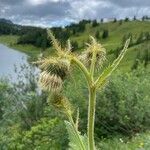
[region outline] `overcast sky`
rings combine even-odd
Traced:
[[[0,18],[3,18],[10,19],[15,23],[27,25],[46,26],[63,26],[70,23],[70,22],[74,22],[78,21],[82,19],[91,19],[110,18],[114,18],[114,17],[118,18],[131,17],[135,16],[142,17],[143,15],[147,15],[150,16],[150,0],[0,0]]]

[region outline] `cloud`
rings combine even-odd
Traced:
[[[150,0],[105,0],[110,2],[111,2],[111,3],[119,6],[123,8],[137,7],[139,8],[140,7],[150,7]]]
[[[111,18],[122,18],[128,16],[128,17],[132,17],[135,15],[140,17],[144,15],[150,15],[150,0],[89,0],[55,0],[0,0],[0,17],[11,19],[13,22],[21,24],[43,26],[65,25],[73,21],[78,21],[82,19],[90,19]]]

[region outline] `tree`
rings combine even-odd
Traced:
[[[47,45],[47,39],[43,39],[41,43],[41,47],[43,51],[46,49]]]
[[[78,25],[78,32],[84,32],[86,25],[87,24],[83,21],[80,21]]]
[[[109,35],[109,31],[105,29],[103,32],[102,37],[104,39],[108,37]]]
[[[150,60],[149,52],[149,48],[146,48],[144,54],[144,59],[143,57],[144,61],[144,65],[146,68]]]
[[[71,41],[72,47],[71,51],[73,52],[78,50],[79,46],[78,47],[78,42],[76,41],[72,42]]]
[[[145,38],[146,40],[150,40],[150,32],[145,32]]]
[[[121,20],[123,19],[119,20],[119,25],[122,25],[123,21]]]
[[[100,38],[100,34],[98,30],[97,30],[95,34],[96,39],[99,39]]]
[[[99,26],[98,25],[98,23],[96,19],[94,21],[93,19],[92,26],[93,27]]]
[[[115,56],[116,59],[119,55],[121,50],[121,48],[119,47],[117,47],[114,52]]]
[[[135,22],[137,20],[135,15],[133,19]]]
[[[137,69],[139,64],[139,63],[143,63],[145,68],[146,66],[147,68],[147,64],[148,65],[150,60],[149,53],[149,47],[147,46],[146,45],[144,50],[143,48],[143,53],[141,53],[140,48],[138,51],[136,57],[134,61],[134,63],[132,67],[132,69]]]
[[[129,18],[127,16],[125,19],[125,22],[128,22],[129,20]]]
[[[138,50],[137,54],[132,67],[130,68],[133,70],[137,69],[140,61],[141,59],[140,55],[141,56],[140,50]]]
[[[102,17],[100,21],[102,24],[104,21],[104,19]]]
[[[137,39],[136,43],[138,44],[142,42],[144,38],[144,33],[142,31]]]
[[[117,22],[117,20],[115,17],[113,22],[115,22],[113,23]]]
[[[132,46],[134,44],[133,41],[133,37],[132,33],[129,33],[127,37],[127,39],[130,38],[130,42],[129,46]]]

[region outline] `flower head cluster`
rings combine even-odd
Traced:
[[[62,87],[62,84],[64,80],[69,73],[70,63],[65,59],[61,59],[53,57],[54,58],[47,58],[41,61],[37,62],[39,66],[39,67],[41,70],[42,71],[40,75],[39,82],[41,86],[44,90],[46,90],[54,92],[60,91]]]
[[[92,57],[93,57],[93,53],[95,53],[96,57],[96,62],[95,67],[97,68],[101,68],[103,64],[106,59],[106,51],[105,49],[101,44],[97,43],[97,42],[92,36],[91,38],[91,42],[89,43],[87,43],[87,47],[85,51],[84,51],[80,57],[81,61],[88,67],[91,65]]]
[[[67,98],[59,93],[60,94],[54,94],[50,96],[52,97],[49,97],[50,101],[51,104],[58,110],[65,113],[72,114],[73,110],[72,111],[72,106]]]
[[[52,91],[53,92],[60,91],[62,87],[62,79],[58,76],[54,74],[51,74],[46,71],[44,71],[40,74],[39,83],[39,84],[42,88],[43,89],[47,91]]]

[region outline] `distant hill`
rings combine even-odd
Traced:
[[[3,23],[12,24],[14,23],[10,20],[2,18],[0,18],[0,23]]]
[[[137,59],[140,59],[143,63],[144,59],[150,61],[150,21],[144,17],[140,20],[135,19],[131,20],[127,18],[123,20],[119,20],[115,19],[113,21],[105,22],[102,20],[99,22],[95,20],[83,20],[78,23],[73,23],[69,25],[64,28],[60,27],[56,27],[50,28],[56,37],[64,47],[68,38],[71,40],[72,47],[73,47],[72,51],[78,52],[83,50],[85,47],[85,43],[89,42],[89,35],[93,36],[106,48],[108,56],[112,58],[108,61],[115,59],[117,57],[125,42],[129,37],[131,38],[130,47],[126,56],[121,64],[125,67],[122,68],[129,69],[135,63]],[[15,48],[20,50],[24,50],[26,46],[26,53],[35,55],[41,53],[41,50],[46,55],[52,50],[50,41],[47,37],[47,33],[46,29],[41,28],[37,27],[27,26],[23,26],[14,24],[6,23],[7,21],[1,19],[4,23],[0,23],[0,42],[7,43],[4,41],[10,42],[10,36],[15,41],[10,43],[15,43]],[[30,46],[33,48],[29,49],[29,47]]]

